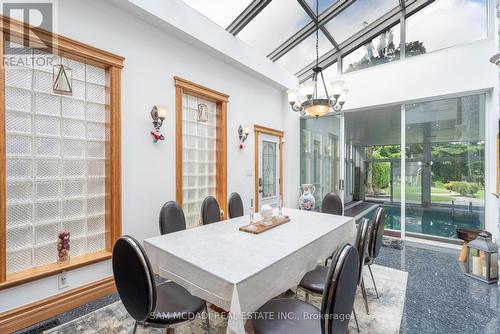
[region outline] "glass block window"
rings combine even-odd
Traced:
[[[12,273],[38,266],[57,262],[56,240],[59,232],[69,230],[71,238],[71,257],[105,250],[105,171],[106,147],[109,140],[109,122],[107,101],[106,70],[80,62],[44,53],[44,64],[37,63],[5,66],[6,128],[6,172],[7,190],[6,255],[7,273]],[[73,92],[72,96],[53,93],[53,67],[45,62],[51,58],[54,65],[62,63],[73,70]],[[39,50],[30,50],[32,56],[42,55]],[[9,47],[22,47],[11,43]]]
[[[183,112],[182,116],[183,122],[182,137],[183,155],[182,161],[183,165],[183,210],[185,215],[187,227],[193,227],[199,224],[200,211],[203,200],[207,195],[215,196],[216,190],[216,104],[210,101],[189,95],[183,93]],[[199,104],[205,104],[208,108],[208,122],[197,122]]]

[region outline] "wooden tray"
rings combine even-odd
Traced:
[[[283,224],[290,222],[290,218],[287,216],[283,216],[285,217],[273,217],[271,222],[273,223],[270,225],[266,225],[262,224],[262,221],[255,222],[251,224],[246,225],[239,228],[239,230],[245,232],[255,234],[259,234],[269,230]],[[257,227],[255,230],[249,229],[250,225],[254,225]]]

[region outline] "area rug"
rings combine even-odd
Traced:
[[[380,297],[377,300],[368,270],[364,273],[364,277],[368,292],[368,298],[370,310],[370,314],[366,313],[363,299],[359,290],[356,297],[355,306],[361,333],[380,334],[394,334],[399,332],[403,312],[407,283],[407,273],[386,267],[374,265],[372,267]],[[133,333],[134,321],[127,313],[121,302],[116,302],[65,324],[44,332],[48,334],[65,334],[70,333],[93,334],[124,334]],[[197,319],[189,323],[175,328],[175,334],[196,334],[207,333],[204,319]],[[226,332],[227,320],[220,314],[210,309],[210,334],[222,334]],[[138,328],[137,333],[142,334],[164,333],[166,331],[152,328]],[[320,301],[319,297],[310,297],[309,301],[320,308]],[[356,326],[353,318],[350,323],[350,333],[356,333]],[[304,299],[304,294],[299,290],[298,298]]]

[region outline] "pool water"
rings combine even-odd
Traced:
[[[451,207],[439,206],[425,208],[415,205],[406,205],[406,232],[410,232],[449,238],[457,238],[456,231],[457,228],[475,228],[480,229],[484,227],[484,208],[478,207],[455,207],[453,210]],[[380,205],[386,209],[385,228],[396,230],[401,230],[401,206],[393,204],[384,204]],[[362,217],[372,219],[375,210]]]

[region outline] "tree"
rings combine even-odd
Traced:
[[[394,33],[392,28],[380,34],[376,53],[373,44],[375,38],[364,44],[365,54],[359,61],[349,64],[349,67],[344,71],[346,73],[377,65],[399,59],[401,54],[400,45],[396,46],[394,42]],[[405,48],[405,55],[408,57],[426,53],[426,49],[422,42],[418,41],[415,41],[406,43]]]

